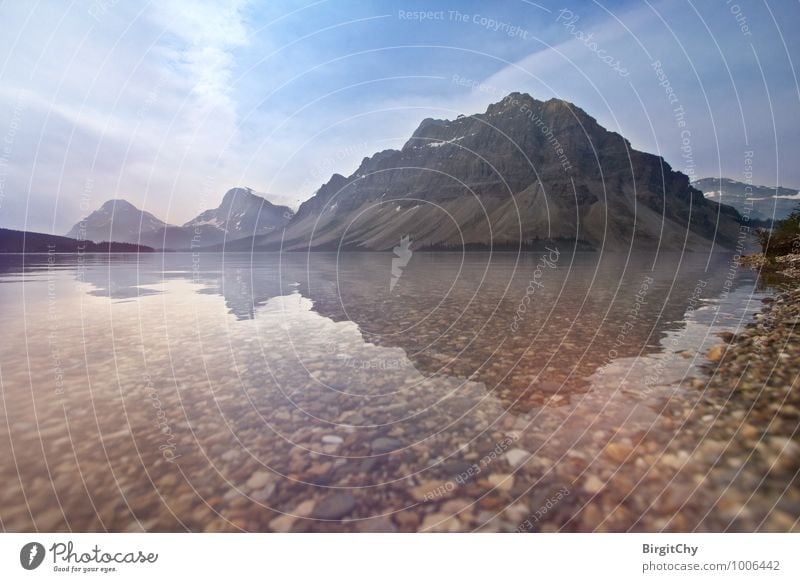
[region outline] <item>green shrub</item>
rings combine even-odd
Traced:
[[[792,212],[790,216],[783,220],[776,223],[772,231],[759,229],[757,233],[763,252],[768,256],[776,256],[785,255],[791,253],[800,253],[800,207]]]

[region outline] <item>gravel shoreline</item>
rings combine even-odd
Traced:
[[[727,344],[715,346],[706,354],[709,362],[703,366],[704,377],[691,379],[688,384],[702,392],[699,401],[691,410],[672,409],[672,417],[681,419],[687,429],[677,440],[685,445],[692,440],[696,444],[691,460],[678,474],[673,485],[709,483],[717,484],[716,490],[707,489],[703,495],[697,488],[688,496],[678,516],[683,516],[668,529],[689,530],[696,528],[715,531],[800,531],[800,397],[800,270],[800,255],[781,256],[776,263],[766,263],[760,255],[745,258],[742,264],[761,269],[762,275],[783,277],[779,292],[772,298],[764,299],[765,305],[743,332],[729,338]]]

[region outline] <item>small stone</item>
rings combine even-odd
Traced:
[[[326,435],[322,437],[322,441],[324,444],[339,445],[343,443],[343,439],[341,437],[334,435]]]
[[[706,354],[707,359],[713,362],[719,362],[725,354],[726,348],[725,344],[720,344],[714,346],[710,348]]]
[[[356,500],[353,496],[345,493],[337,493],[327,497],[320,501],[312,515],[317,519],[328,520],[337,520],[341,519],[350,513],[355,508]]]
[[[163,488],[164,487],[171,487],[177,485],[177,478],[174,473],[170,473],[165,475],[165,476],[158,480],[158,485]]]
[[[308,464],[308,459],[301,457],[295,457],[290,461],[289,468],[289,473],[300,473],[305,470],[305,468]]]
[[[310,467],[307,472],[307,475],[311,477],[320,477],[328,474],[331,470],[333,466],[331,462],[325,462],[323,463],[315,464]]]
[[[588,529],[593,530],[603,519],[603,514],[595,503],[589,503],[581,513],[581,519],[584,526]]]
[[[272,474],[267,471],[258,471],[253,473],[246,483],[245,486],[251,490],[255,490],[264,488],[272,479]]]
[[[396,439],[388,437],[380,437],[372,441],[371,446],[373,452],[377,454],[382,454],[394,451],[402,447],[402,443]]]
[[[486,495],[478,500],[478,507],[482,509],[493,511],[500,511],[505,508],[507,504],[507,500],[505,497],[497,495]]]
[[[629,495],[633,491],[635,487],[635,483],[630,479],[622,474],[618,474],[612,481],[612,489],[616,495],[625,496]]]
[[[523,431],[527,429],[531,428],[533,421],[530,415],[526,414],[520,414],[516,419],[514,426],[515,429]]]
[[[393,533],[397,532],[397,527],[386,517],[384,516],[364,521],[359,523],[359,531],[366,533]]]
[[[633,449],[632,447],[623,443],[610,443],[605,450],[606,454],[612,459],[618,463],[622,463],[629,459]]]
[[[221,457],[222,461],[231,462],[237,459],[240,455],[239,450],[235,449],[231,449],[222,454]]]
[[[669,467],[676,469],[680,469],[683,463],[681,461],[675,454],[667,453],[660,456],[658,460],[662,464]]]
[[[266,502],[271,496],[274,492],[276,488],[276,483],[269,483],[263,488],[251,494],[252,499],[258,502]]]
[[[775,525],[777,531],[790,532],[795,531],[797,527],[795,520],[795,517],[779,510],[773,510],[769,516],[770,521]]]
[[[314,509],[316,502],[313,498],[302,502],[294,508],[291,513],[296,516],[301,517],[307,517],[311,514]]]
[[[584,481],[583,488],[587,493],[595,494],[601,491],[605,485],[597,476],[591,475]]]
[[[759,436],[760,432],[756,427],[748,423],[742,425],[740,430],[742,437],[750,439],[755,438]]]
[[[431,501],[450,496],[455,488],[455,483],[451,481],[445,482],[437,480],[432,480],[423,483],[413,488],[410,492],[413,498],[419,502]]]
[[[416,512],[408,510],[397,513],[393,516],[394,521],[402,528],[409,529],[415,532],[420,522],[420,516]]]
[[[770,448],[775,452],[775,456],[771,460],[770,472],[779,472],[780,470],[795,469],[800,463],[800,444],[785,437],[772,437],[767,441]]]
[[[490,482],[493,487],[500,491],[506,492],[510,491],[513,487],[514,483],[514,476],[510,474],[493,474],[488,477],[488,481]]]
[[[282,533],[286,533],[291,531],[292,527],[296,521],[296,517],[289,515],[282,515],[276,518],[275,518],[269,522],[269,527],[273,532]]]
[[[450,532],[452,533],[460,531],[462,526],[456,518],[443,513],[437,513],[426,516],[420,528],[422,531],[439,532]]]
[[[498,521],[496,512],[486,511],[480,511],[476,517],[476,521],[480,524],[485,525],[489,524],[496,525]]]
[[[354,426],[358,426],[365,423],[365,419],[361,414],[355,413],[348,417],[347,423]]]
[[[206,524],[203,529],[204,533],[217,533],[224,532],[226,528],[226,522],[219,520],[215,520]]]
[[[653,504],[654,509],[663,514],[669,514],[673,515],[687,503],[693,494],[693,488],[685,486],[673,486],[671,488],[665,489],[658,495]],[[742,504],[735,500],[723,498],[720,502],[730,502],[740,510]]]
[[[508,519],[513,522],[518,523],[526,519],[530,514],[530,510],[526,505],[521,503],[517,503],[506,508],[505,514]]]
[[[442,505],[442,512],[452,515],[459,513],[466,510],[471,506],[473,502],[470,499],[455,499],[448,501]]]
[[[504,454],[507,460],[512,467],[516,467],[523,463],[530,455],[527,451],[517,448],[509,450]]]

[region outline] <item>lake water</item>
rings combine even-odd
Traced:
[[[68,255],[5,256],[0,259],[0,381],[0,518],[4,530],[143,531],[371,531],[646,530],[718,527],[701,496],[689,496],[674,508],[653,501],[680,481],[675,476],[691,464],[692,474],[703,471],[689,442],[672,451],[683,428],[664,412],[676,402],[701,407],[703,394],[684,380],[697,373],[707,349],[720,341],[716,333],[740,329],[762,305],[754,274],[732,266],[732,255],[600,255],[555,250],[545,253],[414,253],[408,261],[380,253]]]

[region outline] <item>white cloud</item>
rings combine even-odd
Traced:
[[[21,98],[26,107],[14,151],[9,157],[2,225],[64,232],[79,216],[77,201],[90,180],[93,184],[92,205],[99,206],[105,199],[122,196],[171,221],[180,223],[193,216],[200,205],[212,205],[237,178],[230,161],[238,157],[235,151],[238,131],[237,104],[232,91],[237,49],[248,44],[248,29],[244,2],[212,3],[174,0],[153,4],[146,10],[122,3],[111,6],[95,20],[75,6],[28,18],[24,11],[0,11],[10,29],[15,18],[28,24],[11,53],[0,88],[0,108],[9,112]],[[63,17],[62,27],[52,27],[49,20]],[[233,144],[225,156],[225,143]]]
[[[152,18],[157,25],[163,28],[168,40],[174,39],[177,44],[176,53],[170,64],[185,75],[193,84],[192,93],[200,99],[201,109],[227,107],[235,114],[235,103],[230,96],[231,83],[235,61],[231,50],[248,45],[248,30],[244,14],[248,2],[241,0],[231,0],[224,2],[181,0],[169,0],[164,2],[155,3]]]

